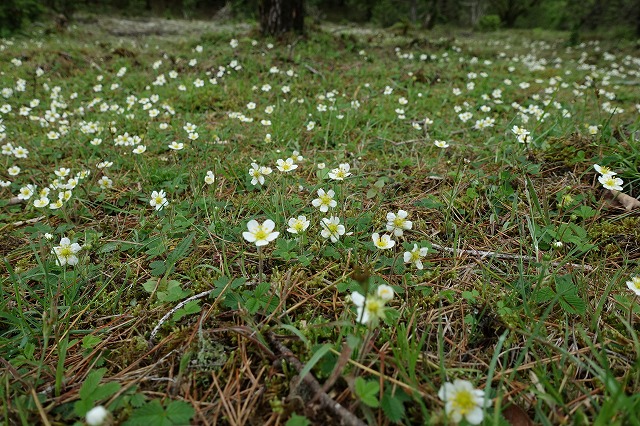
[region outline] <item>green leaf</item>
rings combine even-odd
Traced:
[[[143,285],[144,290],[148,293],[153,293],[153,292],[158,284],[158,281],[156,280],[147,280]]]
[[[571,275],[556,276],[556,289],[560,306],[567,312],[573,314],[584,314],[586,310],[586,303],[578,296],[576,288],[572,280]]]
[[[193,241],[195,233],[193,232],[183,239],[180,243],[167,257],[166,264],[172,266],[187,253]]]
[[[379,406],[379,402],[377,396],[380,389],[380,384],[376,381],[367,381],[361,377],[355,378],[355,392],[359,399],[366,405],[373,408],[377,408]]]
[[[172,321],[178,321],[184,317],[189,315],[196,314],[200,312],[200,301],[196,300],[192,300],[187,303],[181,308],[176,311],[173,316]]]
[[[157,297],[159,302],[172,302],[180,300],[190,295],[190,292],[186,290],[182,290],[180,282],[173,280],[169,280],[167,284],[166,290],[157,292]]]
[[[169,420],[175,425],[186,425],[191,424],[191,419],[195,413],[192,405],[186,402],[182,401],[171,401],[166,408],[166,413]]]
[[[544,287],[537,290],[534,294],[534,300],[538,303],[545,303],[550,301],[554,299],[555,295],[555,294],[554,290],[548,287]]]
[[[87,376],[80,389],[79,394],[80,398],[86,400],[90,399],[91,395],[98,386],[102,378],[106,372],[106,368],[102,368],[95,370],[91,371]]]
[[[289,419],[285,424],[285,426],[307,426],[311,425],[311,423],[305,416],[301,416],[295,413],[293,413]]]
[[[390,394],[390,392],[386,391],[383,396],[381,402],[381,407],[384,413],[389,420],[395,423],[397,423],[401,421],[405,414],[405,410],[404,406],[403,401],[399,398]]]
[[[173,401],[169,403],[165,409],[161,404],[159,400],[153,400],[133,411],[133,412],[127,421],[123,423],[123,426],[168,426],[189,425],[194,414],[194,408],[189,404],[182,401]]]
[[[333,346],[327,343],[318,348],[313,355],[306,364],[302,371],[301,371],[299,376],[301,381],[308,374],[309,374],[312,369],[316,364],[323,356],[329,352],[332,347]]]

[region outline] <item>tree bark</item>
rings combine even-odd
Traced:
[[[294,31],[300,33],[304,33],[304,9],[303,0],[259,0],[260,27],[263,35],[279,35],[290,31]]]

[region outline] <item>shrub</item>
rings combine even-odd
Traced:
[[[488,32],[495,31],[500,28],[501,23],[500,19],[498,15],[486,15],[481,17],[477,25],[477,29],[481,31]]]
[[[20,29],[29,22],[34,20],[43,12],[43,8],[38,0],[2,0],[0,3],[0,36],[6,36]]]

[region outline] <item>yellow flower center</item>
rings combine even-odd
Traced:
[[[393,221],[393,222],[395,226],[400,228],[403,227],[404,223],[405,223],[405,219],[404,219],[400,217],[396,217]]]
[[[375,243],[376,246],[380,248],[385,248],[387,244],[386,243],[384,240],[380,239],[378,239]]]
[[[264,240],[268,236],[268,232],[267,232],[261,227],[260,226],[256,232],[255,232],[254,236],[255,236],[257,240]]]
[[[321,204],[325,205],[329,205],[332,200],[332,197],[326,194],[319,197],[321,201]]]
[[[374,297],[371,297],[367,299],[366,304],[366,310],[368,311],[371,316],[379,317],[382,315],[382,311],[384,306],[384,302],[383,301],[379,299]]]
[[[69,246],[63,246],[60,251],[60,256],[65,258],[70,256],[73,255],[73,252]]]
[[[155,197],[155,203],[159,205],[162,204],[163,204],[163,198],[159,196]]]
[[[452,401],[453,406],[455,411],[459,412],[463,416],[473,410],[476,406],[473,395],[470,391],[466,390],[461,390],[456,393]]]
[[[338,224],[333,223],[329,223],[328,225],[327,223],[327,228],[331,234],[337,234],[338,226]]]
[[[415,250],[411,252],[411,258],[412,262],[414,262],[418,260],[420,260],[421,256],[420,257],[420,252],[417,250]]]

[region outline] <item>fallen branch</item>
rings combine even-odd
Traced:
[[[151,332],[148,343],[149,343],[149,346],[153,346],[153,342],[157,333],[165,322],[176,312],[184,306],[189,302],[195,300],[205,297],[211,294],[214,289],[212,289],[207,291],[199,293],[184,300],[177,305],[163,316],[158,323]]]
[[[352,413],[330,397],[327,393],[323,391],[321,386],[310,372],[306,376],[300,379],[300,385],[304,384],[311,390],[310,394],[311,398],[319,400],[321,407],[331,412],[335,416],[340,419],[343,425],[352,426],[366,426],[366,424]],[[271,332],[267,334],[267,338],[281,358],[285,359],[300,373],[305,367],[297,358],[284,344],[279,341],[274,333]],[[294,382],[299,380],[294,378]]]
[[[537,258],[530,256],[519,255],[504,253],[471,249],[467,250],[463,249],[457,249],[441,246],[437,244],[432,244],[432,247],[438,250],[453,253],[458,253],[467,254],[473,256],[479,256],[480,258],[491,257],[502,259],[519,259],[531,262],[539,262]],[[551,266],[561,266],[566,265],[583,269],[587,271],[593,271],[594,267],[585,264],[581,264],[557,262],[552,262]]]

